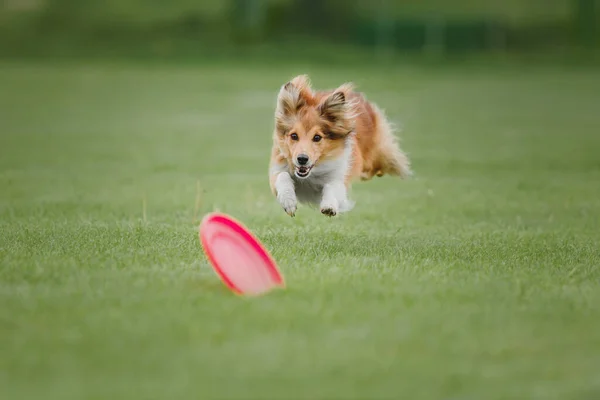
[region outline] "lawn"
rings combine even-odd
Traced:
[[[600,71],[551,67],[385,68],[350,66],[337,70],[326,66],[217,64],[211,65],[144,65],[133,63],[4,63],[0,65],[0,397],[4,399],[317,399],[594,399],[600,395]],[[270,194],[267,176],[275,93],[286,79],[306,71],[318,87],[330,87],[351,79],[403,127],[402,144],[411,157],[416,176],[407,182],[388,177],[355,185],[351,194],[357,205],[351,213],[331,220],[304,206],[292,220]],[[257,299],[241,299],[228,292],[205,262],[196,232],[202,215],[217,209],[239,218],[268,246],[286,277],[288,288]]]

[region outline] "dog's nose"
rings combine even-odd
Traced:
[[[297,157],[298,164],[299,163],[301,165],[306,165],[308,163],[309,159],[309,157],[303,154],[302,154]]]

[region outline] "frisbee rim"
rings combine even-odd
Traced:
[[[260,295],[269,291],[277,287],[286,287],[284,278],[271,254],[256,236],[240,221],[234,217],[221,212],[211,212],[203,217],[199,229],[199,238],[206,256],[213,269],[229,289],[238,295],[249,295],[242,290],[226,275],[216,257],[212,247],[209,243],[209,239],[205,233],[204,228],[213,223],[224,225],[228,230],[232,231],[248,244],[249,244],[253,251],[258,254],[264,264],[269,274],[275,283],[272,288],[252,295]]]

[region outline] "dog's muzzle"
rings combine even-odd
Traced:
[[[295,175],[299,178],[307,178],[309,175],[312,169],[312,166],[296,166],[295,169]]]

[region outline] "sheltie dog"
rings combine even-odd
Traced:
[[[348,191],[355,180],[367,181],[376,176],[390,175],[404,178],[411,175],[409,159],[401,149],[389,123],[384,114],[375,104],[367,100],[363,94],[355,91],[351,83],[346,83],[333,90],[313,91],[307,75],[299,75],[282,86],[277,97],[272,151],[269,166],[269,176],[271,191],[287,214],[294,217],[299,203],[319,206],[322,214],[330,216],[349,211],[354,207],[354,202],[348,198]]]

